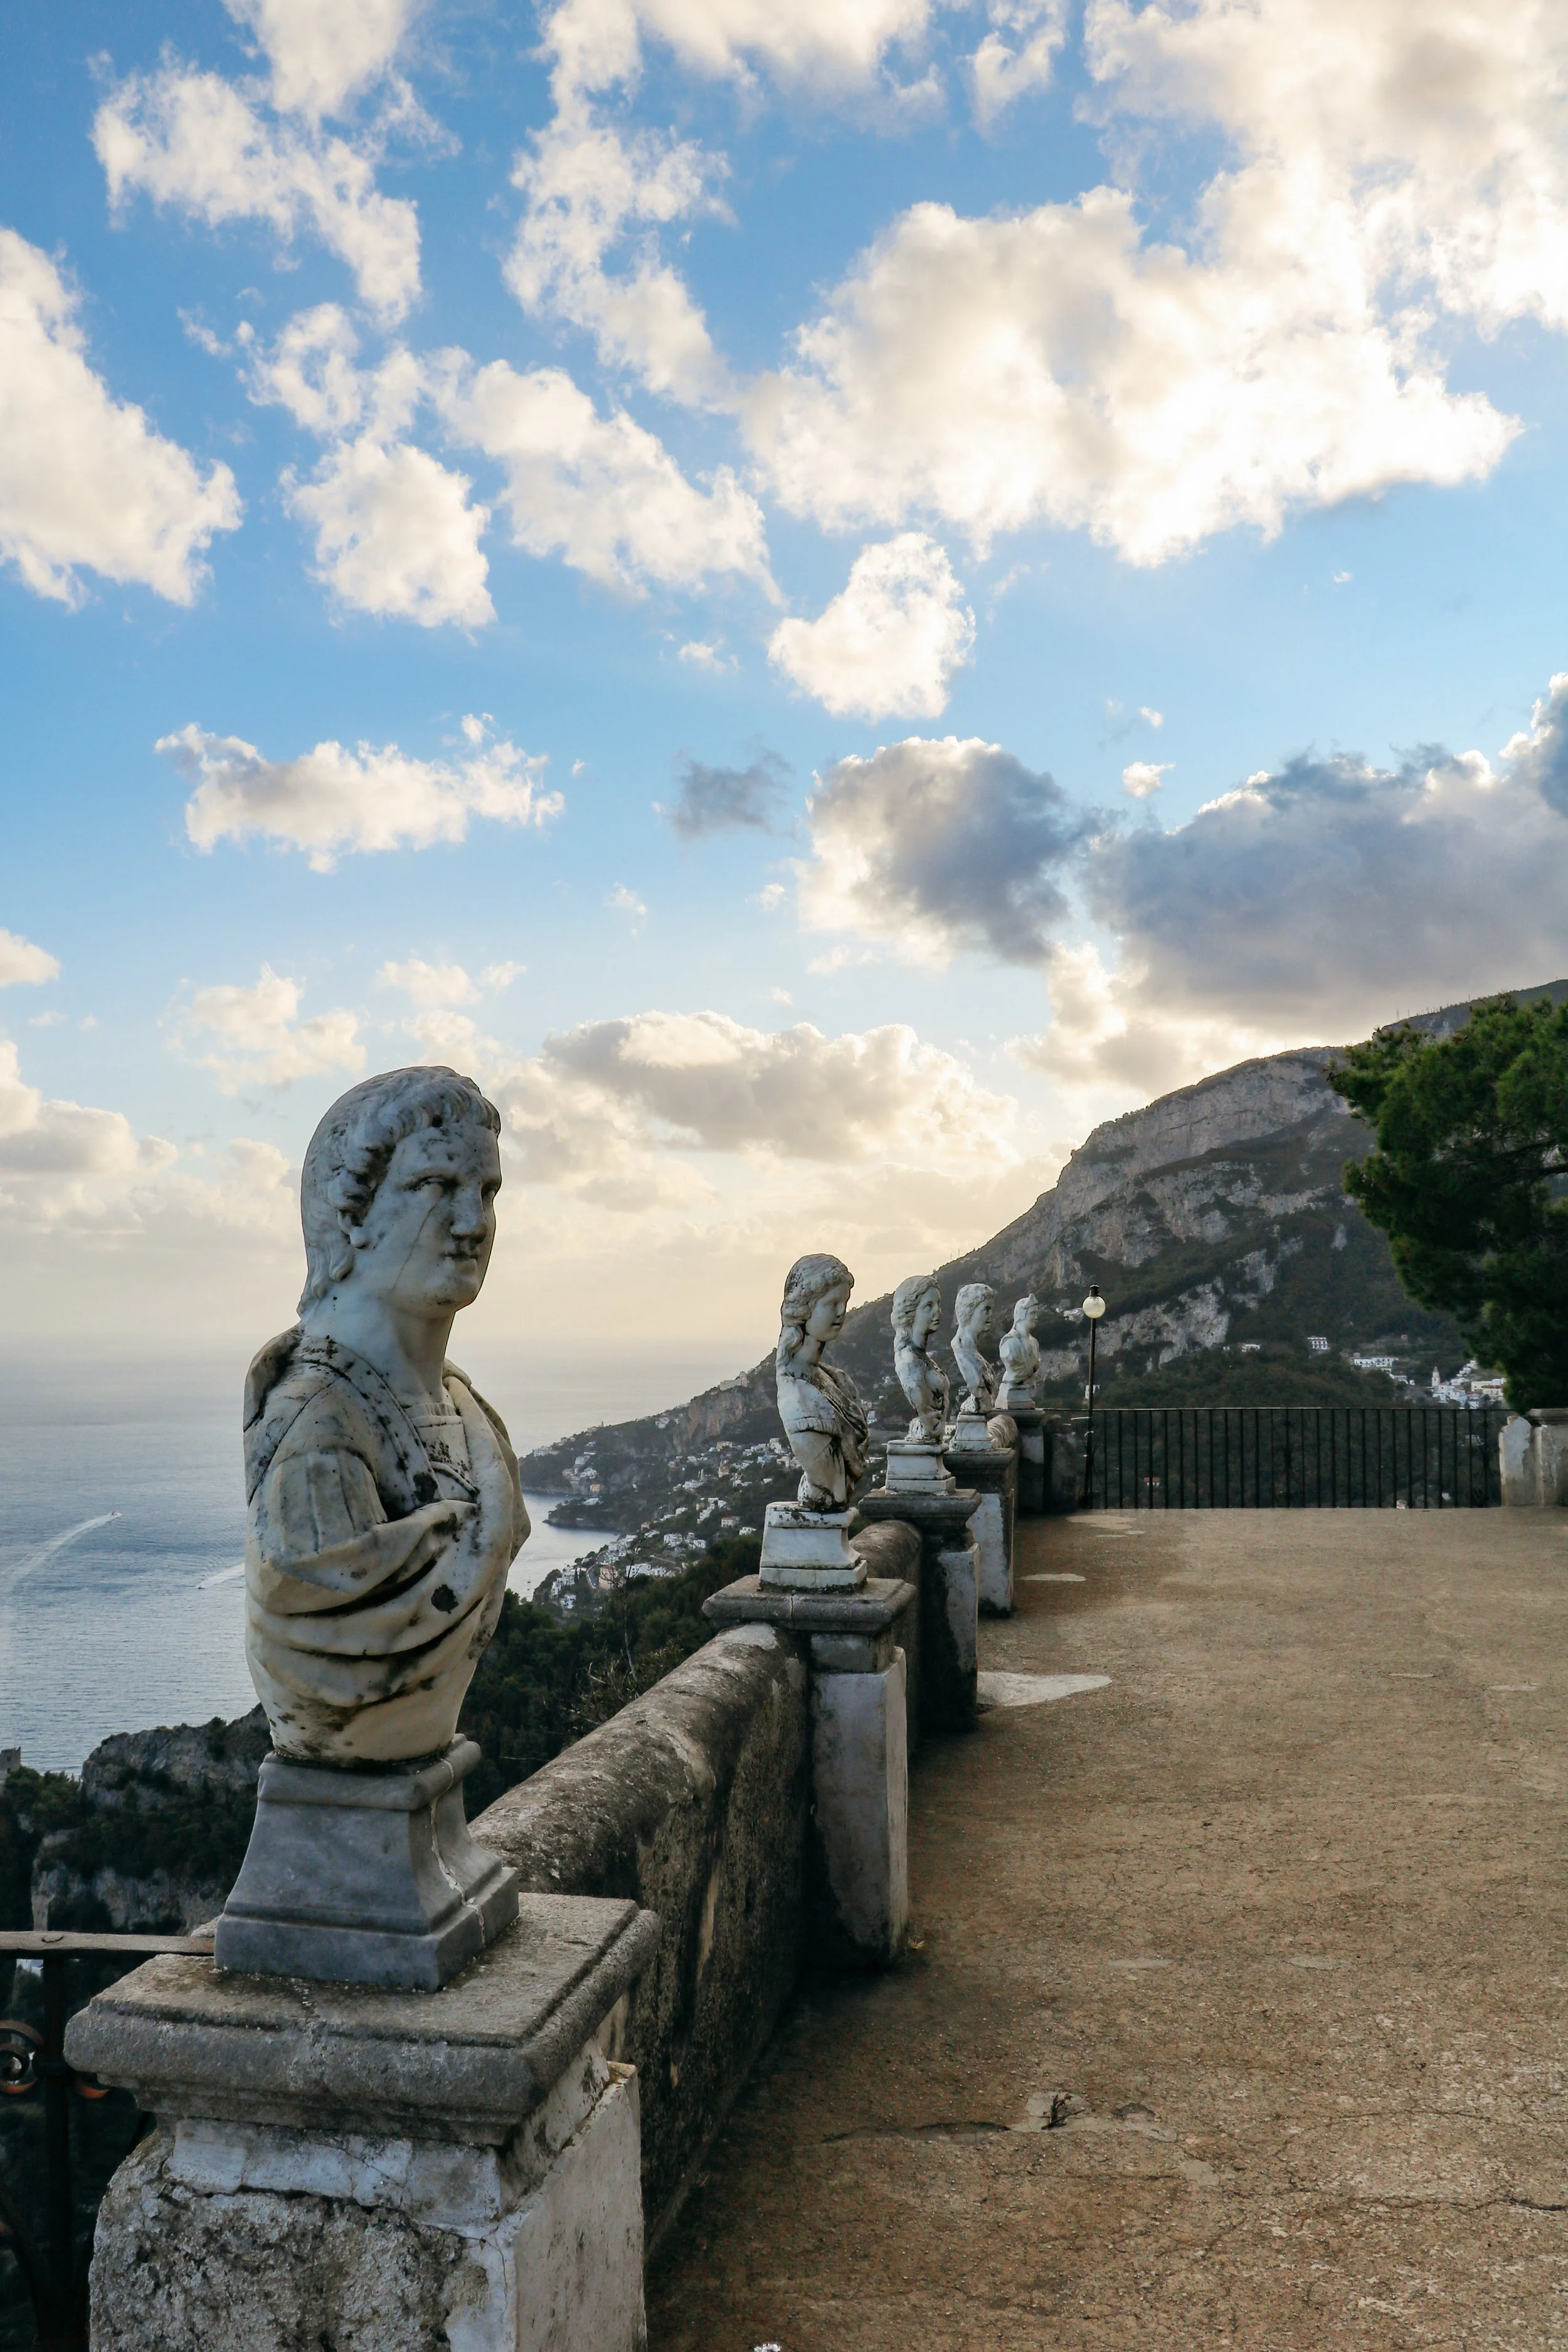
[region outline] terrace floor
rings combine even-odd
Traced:
[[[911,1878],[918,1949],[885,1979],[808,1988],[743,2096],[648,2280],[652,2352],[1047,2352],[1440,2347],[1544,2352],[1568,2336],[1568,1515],[1495,1511],[1179,1514],[1052,1521],[1021,1529],[1017,1615],[982,1628],[982,1670],[1108,1675],[1105,1689],[985,1715],[976,1736],[928,1746],[912,1777]]]

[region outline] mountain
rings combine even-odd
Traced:
[[[1002,1232],[938,1270],[948,1329],[959,1286],[981,1279],[996,1286],[998,1327],[1028,1289],[1041,1301],[1042,1397],[1069,1407],[1081,1394],[1084,1329],[1078,1306],[1092,1280],[1109,1300],[1097,1347],[1108,1396],[1181,1363],[1183,1401],[1194,1400],[1198,1369],[1184,1360],[1211,1350],[1258,1350],[1258,1376],[1280,1401],[1310,1401],[1310,1382],[1331,1366],[1347,1398],[1363,1385],[1344,1359],[1353,1350],[1405,1358],[1412,1372],[1457,1363],[1464,1349],[1452,1318],[1418,1308],[1402,1292],[1386,1242],[1343,1194],[1342,1168],[1371,1150],[1371,1137],[1328,1086],[1325,1073],[1342,1048],[1307,1047],[1245,1062],[1100,1126],[1072,1155],[1054,1185]],[[637,1528],[675,1553],[725,1516],[754,1527],[760,1502],[788,1492],[794,1480],[780,1454],[771,1353],[754,1367],[667,1413],[587,1432],[529,1455],[522,1467],[531,1490],[563,1494],[551,1520],[583,1528]],[[852,1310],[836,1351],[889,1429],[908,1412],[892,1377],[887,1297]],[[1462,1026],[1470,1006],[1461,1002],[1416,1017],[1412,1024],[1445,1036]],[[1518,992],[1563,1002],[1568,981]],[[1328,1360],[1306,1345],[1311,1335],[1329,1341]],[[1226,1366],[1226,1396],[1236,1398],[1235,1366]]]

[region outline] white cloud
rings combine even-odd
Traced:
[[[1163,777],[1173,763],[1135,761],[1124,766],[1121,779],[1123,791],[1130,798],[1139,799],[1148,797],[1161,789]]]
[[[737,667],[734,657],[723,653],[723,640],[714,642],[693,640],[682,644],[678,649],[678,659],[683,664],[718,676],[731,671]]]
[[[639,75],[645,38],[663,43],[688,70],[747,85],[760,68],[779,81],[840,97],[874,87],[894,110],[934,94],[925,87],[900,91],[884,71],[889,47],[920,40],[932,15],[932,0],[564,0],[543,17],[543,48],[552,58],[556,114],[518,159],[512,177],[525,205],[506,268],[507,283],[525,310],[560,319],[592,335],[602,362],[634,368],[652,390],[700,404],[721,402],[730,394],[729,373],[684,279],[658,251],[658,233],[677,222],[724,213],[715,190],[728,173],[725,160],[672,134],[623,131],[595,101]],[[629,245],[629,257],[607,267]]]
[[[58,977],[60,970],[58,960],[47,951],[19,935],[0,927],[0,988],[15,985],[40,985]]]
[[[645,236],[675,220],[720,210],[708,186],[723,168],[693,144],[647,132],[626,136],[574,101],[533,141],[532,152],[519,158],[512,179],[525,197],[525,211],[505,268],[506,283],[524,310],[558,318],[590,333],[605,363],[634,366],[652,390],[699,403],[720,397],[727,373],[714,351],[705,321],[682,278],[647,245],[639,248],[630,269],[611,273],[605,258],[633,231]]]
[[[187,1059],[213,1074],[221,1092],[232,1096],[248,1085],[284,1088],[302,1077],[334,1071],[358,1072],[364,1067],[365,1051],[358,1037],[358,1017],[342,1006],[301,1020],[299,1014],[303,985],[263,964],[258,982],[249,987],[223,983],[195,990],[176,1012],[173,1026],[175,1042]]]
[[[965,219],[942,204],[917,205],[889,226],[798,336],[795,362],[750,394],[752,437],[790,506],[830,523],[895,523],[932,515],[985,540],[1037,521],[1085,530],[1133,562],[1155,562],[1238,524],[1274,533],[1289,513],[1415,481],[1448,485],[1489,474],[1519,427],[1479,394],[1454,393],[1446,380],[1450,324],[1488,333],[1518,318],[1568,329],[1568,18],[1535,0],[1504,0],[1484,13],[1459,0],[1413,9],[1406,0],[1194,0],[1188,5],[1090,0],[1084,22],[1092,100],[1120,182],[1021,215]],[[1161,239],[1138,200],[1146,157],[1168,158],[1172,137],[1150,138],[1152,121],[1218,155],[1191,213]],[[1170,217],[1164,184],[1152,200]]]
[[[398,989],[420,1010],[458,1007],[479,1002],[481,992],[463,968],[455,962],[435,966],[416,956],[402,963],[388,961],[375,974],[376,984]]]
[[[1091,846],[1087,869],[1089,907],[1117,946],[1113,965],[1094,943],[1054,944],[1046,965],[1054,1018],[1044,1035],[1013,1041],[1015,1055],[1087,1099],[1110,1089],[1121,1101],[1167,1089],[1240,1059],[1294,1045],[1342,1043],[1398,1014],[1557,978],[1568,971],[1568,914],[1559,879],[1568,860],[1568,672],[1558,676],[1494,765],[1479,750],[1452,754],[1435,747],[1388,771],[1354,757],[1291,760],[1276,772],[1258,772],[1169,832],[1106,833]]]
[[[626,914],[630,919],[634,929],[646,918],[647,911],[647,904],[632,890],[623,884],[617,882],[605,898],[604,904],[608,909]]]
[[[932,16],[932,0],[563,0],[545,21],[545,40],[557,59],[557,86],[563,90],[601,89],[637,74],[641,38],[649,37],[671,47],[684,67],[715,79],[746,79],[758,65],[784,82],[808,82],[820,91],[857,89],[876,77],[890,47],[919,41]]]
[[[374,614],[407,618],[427,627],[451,623],[478,627],[496,617],[486,583],[489,566],[479,542],[489,520],[489,509],[469,504],[470,481],[413,445],[386,445],[368,436],[336,446],[308,482],[285,481],[289,508],[315,530],[318,574],[345,605]]]
[[[381,78],[387,71],[418,9],[417,0],[224,0],[232,16],[253,31],[271,63],[271,100],[279,110],[314,116],[340,111],[345,100]]]
[[[660,442],[621,410],[601,419],[591,400],[562,369],[544,368],[521,374],[502,361],[472,371],[463,352],[447,352],[431,376],[431,394],[454,437],[499,461],[507,475],[506,500],[515,542],[538,558],[556,554],[606,586],[640,593],[645,581],[688,588],[718,572],[751,578],[771,592],[762,510],[727,467],[718,468],[706,493],[689,483]]]
[[[1283,1036],[1271,1020],[1251,1021],[1242,1002],[1229,1013],[1197,1014],[1188,1005],[1168,1003],[1146,984],[1146,974],[1131,955],[1121,968],[1107,969],[1095,943],[1053,944],[1046,969],[1052,1012],[1051,1026],[1038,1035],[1016,1037],[1008,1043],[1014,1058],[1050,1077],[1091,1123],[1107,1107],[1162,1095],[1217,1069],[1303,1039]]]
[[[243,739],[210,734],[192,723],[155,746],[197,788],[185,808],[186,835],[199,850],[209,851],[221,840],[255,836],[306,851],[316,871],[330,871],[340,854],[415,848],[463,841],[473,817],[536,827],[561,813],[563,795],[540,790],[544,758],[528,756],[504,738],[459,762],[415,760],[391,745],[377,748],[363,741],[353,751],[331,739],[293,761],[273,761]]]
[[[879,716],[893,712],[938,716],[947,703],[951,673],[969,658],[973,641],[973,618],[944,551],[922,533],[907,532],[884,544],[864,548],[852,565],[847,585],[814,623],[792,617],[779,624],[769,643],[770,658],[835,715]]]
[[[1406,295],[1427,296],[1488,331],[1524,315],[1563,328],[1568,314],[1568,19],[1541,0],[1501,0],[1481,11],[1466,0],[1427,0],[1416,10],[1402,0],[1269,0],[1255,8],[1208,0],[1180,8],[1091,0],[1085,21],[1089,61],[1110,106],[1127,117],[1213,124],[1230,139],[1239,166],[1221,182],[1241,222],[1286,222],[1315,201],[1331,235],[1331,215],[1342,214],[1357,268],[1398,278]]]
[[[1395,1011],[1556,976],[1568,966],[1568,910],[1560,884],[1568,850],[1568,822],[1550,796],[1563,762],[1561,704],[1514,746],[1500,774],[1479,752],[1426,752],[1391,772],[1352,757],[1297,760],[1223,796],[1171,833],[1147,829],[1101,839],[1088,861],[1089,898],[1099,919],[1118,937],[1143,1002],[1301,1037],[1351,1033]]]
[[[808,805],[813,859],[800,873],[801,919],[810,929],[840,929],[890,940],[907,959],[942,965],[962,950],[977,950],[1006,962],[1040,965],[1047,957],[1049,935],[1068,911],[1059,879],[1087,836],[1088,823],[1048,774],[1029,771],[1013,755],[983,740],[912,738],[863,758],[845,758],[826,772]]]
[[[153,430],[140,407],[116,401],[87,361],[85,340],[76,319],[79,299],[50,258],[12,231],[0,228],[0,559],[14,563],[31,591],[69,604],[79,599],[78,568],[89,568],[115,582],[143,583],[171,601],[189,604],[203,576],[202,553],[215,532],[237,528],[242,512],[232,473],[221,464],[203,472],[185,451]]]
[[[637,1184],[658,1181],[656,1161],[671,1154],[740,1153],[756,1159],[844,1165],[910,1151],[938,1160],[1009,1158],[1016,1104],[982,1088],[964,1065],[900,1024],[830,1039],[807,1023],[774,1034],[751,1029],[715,1011],[688,1014],[658,1012],[589,1024],[548,1038],[540,1056],[487,1076],[506,1116],[505,1141],[521,1155],[525,1181],[566,1185],[616,1206],[641,1206]]]
[[[174,1156],[173,1147],[153,1137],[139,1141],[123,1114],[88,1108],[68,1100],[49,1100],[22,1079],[16,1045],[0,1038],[0,1188],[19,1178],[70,1179],[125,1176],[160,1165]]]
[[[797,362],[749,391],[747,428],[784,505],[832,527],[935,514],[984,548],[994,534],[1041,522],[1084,530],[1135,564],[1157,563],[1219,530],[1245,524],[1272,535],[1292,507],[1326,505],[1410,480],[1451,484],[1489,474],[1518,428],[1478,394],[1450,394],[1412,321],[1390,323],[1377,309],[1381,275],[1359,250],[1352,215],[1294,183],[1247,196],[1216,181],[1195,256],[1145,238],[1129,194],[1108,186],[1018,215],[964,219],[945,204],[921,203],[892,223],[797,339]]]
[[[308,228],[353,271],[362,301],[388,321],[405,316],[419,289],[419,230],[414,204],[383,194],[375,185],[375,154],[367,148],[290,121],[268,123],[240,91],[221,78],[167,62],[155,73],[130,75],[100,107],[92,134],[113,207],[121,208],[132,194],[144,192],[157,205],[174,205],[215,227],[237,219],[265,223],[285,246]]]
[[[1049,83],[1057,54],[1066,38],[1068,13],[1065,0],[990,0],[988,14],[992,27],[970,60],[974,87],[975,114],[983,127],[989,126],[1009,106]]]
[[[321,439],[347,436],[371,411],[377,437],[394,436],[408,424],[418,392],[417,366],[401,351],[374,374],[356,366],[360,337],[342,306],[329,301],[298,313],[285,324],[270,350],[257,343],[252,331],[243,324],[237,339],[247,358],[247,381],[253,400],[286,406],[297,422]]]
[[[1163,726],[1163,714],[1159,710],[1147,706],[1140,706],[1140,716],[1152,728],[1157,730]]]

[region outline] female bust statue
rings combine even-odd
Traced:
[[[441,1066],[387,1072],[352,1088],[323,1117],[305,1154],[300,1194],[308,1272],[298,1324],[263,1349],[251,1366],[246,1393],[247,1662],[280,1757],[323,1764],[379,1764],[432,1756],[451,1742],[463,1697],[499,1616],[510,1564],[530,1530],[515,1460],[502,1423],[444,1353],[455,1314],[479,1296],[491,1252],[500,1176],[499,1115],[472,1081]]]
[[[1034,1325],[1038,1313],[1038,1301],[1030,1294],[1016,1301],[1011,1325],[1000,1339],[999,1352],[1005,1375],[1006,1394],[1016,1389],[1028,1391],[1039,1370],[1041,1352],[1039,1342],[1033,1337]]]
[[[893,1295],[891,1318],[896,1376],[914,1412],[907,1433],[910,1441],[930,1443],[942,1441],[949,1398],[949,1381],[929,1352],[940,1323],[942,1305],[935,1276],[910,1276],[900,1283]]]
[[[982,1353],[981,1341],[987,1329],[994,1297],[994,1288],[985,1283],[972,1283],[960,1287],[955,1303],[955,1329],[951,1347],[968,1390],[961,1410],[967,1414],[989,1415],[994,1406],[997,1370]]]
[[[781,1331],[775,1357],[778,1409],[787,1436],[802,1469],[797,1502],[805,1508],[824,1513],[845,1509],[864,1470],[868,1422],[852,1376],[825,1362],[825,1349],[842,1329],[854,1277],[837,1257],[821,1253],[802,1257],[789,1269],[781,1308]]]

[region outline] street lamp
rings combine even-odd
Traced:
[[[1093,1413],[1096,1365],[1096,1341],[1098,1322],[1106,1311],[1106,1302],[1100,1294],[1097,1284],[1091,1284],[1082,1305],[1082,1311],[1089,1325],[1089,1357],[1088,1395],[1088,1426],[1086,1434],[1083,1477],[1080,1507],[1089,1507],[1091,1495],[1093,1454]]]

